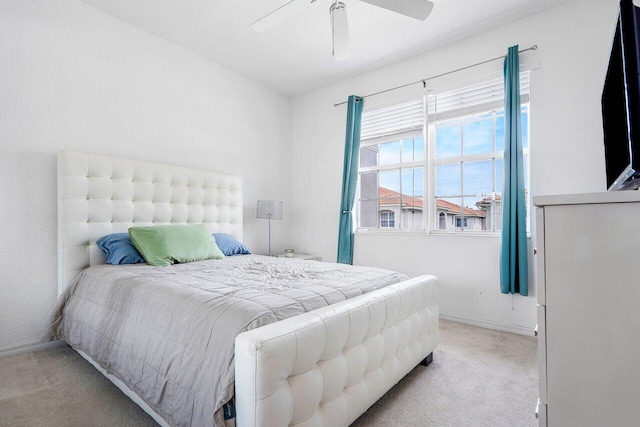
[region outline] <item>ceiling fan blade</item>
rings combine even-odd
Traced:
[[[350,39],[346,9],[344,3],[340,2],[336,2],[330,7],[330,11],[332,30],[333,49],[332,53],[335,60],[345,60],[351,57]]]
[[[252,23],[251,26],[255,31],[262,32],[267,30],[275,26],[287,18],[293,15],[316,0],[289,0],[289,1],[273,11]]]
[[[409,17],[420,20],[426,20],[430,14],[434,6],[433,2],[426,0],[360,0],[362,1]]]

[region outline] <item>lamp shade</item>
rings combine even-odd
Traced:
[[[283,208],[283,202],[279,201],[267,200],[257,200],[256,218],[278,220],[282,220]]]

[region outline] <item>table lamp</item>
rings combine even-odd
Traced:
[[[283,202],[279,201],[267,200],[257,200],[256,218],[265,219],[269,219],[268,236],[268,253],[271,257],[271,220],[282,220],[283,206]]]

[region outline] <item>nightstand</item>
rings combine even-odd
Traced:
[[[320,257],[308,254],[304,254],[296,253],[291,257],[286,257],[285,254],[278,254],[277,257],[288,259],[309,260],[317,261],[321,261]]]

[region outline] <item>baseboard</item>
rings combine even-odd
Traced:
[[[58,340],[60,341],[40,342],[32,343],[0,350],[0,358],[31,352],[35,351],[39,351],[54,347],[61,346],[66,344],[66,342],[62,340]]]
[[[469,325],[479,327],[522,335],[530,336],[534,336],[534,329],[521,326],[501,323],[483,320],[461,317],[450,315],[440,314],[438,318],[445,320]]]

